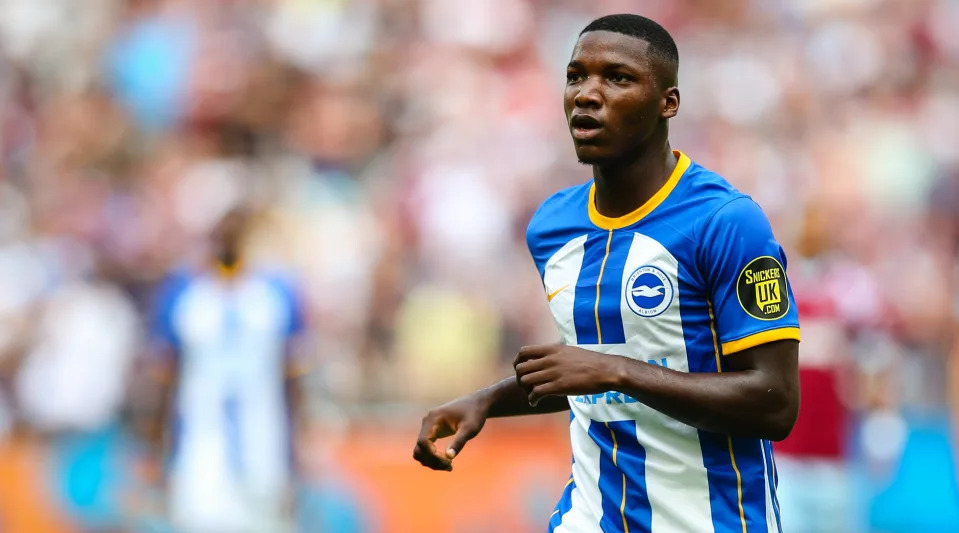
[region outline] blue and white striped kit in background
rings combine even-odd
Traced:
[[[277,276],[242,271],[229,280],[204,272],[184,272],[170,277],[158,293],[154,336],[172,346],[179,361],[179,378],[176,393],[172,449],[169,465],[169,512],[179,531],[275,531],[291,481],[291,437],[285,391],[288,342],[303,327],[301,309],[292,286]]]
[[[593,182],[563,190],[547,199],[532,218],[527,234],[529,248],[542,278],[553,317],[565,344],[637,359],[682,372],[722,372],[724,356],[771,341],[799,338],[798,318],[785,275],[785,257],[760,206],[716,175],[677,151],[678,164],[661,190],[637,210],[620,218],[603,217],[595,208]],[[671,418],[623,394],[611,392],[570,398],[571,414],[572,475],[549,522],[549,531],[583,533],[594,531],[644,533],[734,532],[751,533],[781,531],[771,442],[754,438],[739,438],[702,431]]]

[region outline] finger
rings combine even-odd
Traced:
[[[518,377],[532,373],[541,371],[551,366],[551,359],[547,357],[543,357],[538,359],[528,360],[517,364],[514,368],[515,372]]]
[[[436,419],[431,414],[424,418],[414,451],[414,457],[425,466],[436,469],[448,469],[449,463],[444,456],[437,452],[434,442],[437,438],[441,438],[452,433],[451,427],[443,421]]]
[[[514,360],[514,367],[520,363],[528,360],[540,358],[553,352],[556,348],[557,344],[551,344],[549,345],[533,345],[521,347]]]
[[[438,435],[440,423],[439,419],[431,412],[424,417],[421,423],[421,428],[418,436],[417,441],[430,440],[434,440],[438,438]]]
[[[431,412],[423,420],[418,440],[424,439],[432,441],[454,435],[455,429],[447,420],[445,416]]]
[[[544,383],[532,387],[528,395],[528,400],[530,405],[535,407],[545,397],[559,394],[558,388],[559,388],[555,381],[552,381]]]
[[[519,386],[530,393],[533,387],[551,382],[555,378],[555,374],[550,370],[543,370],[534,372],[518,376]]]
[[[450,461],[458,455],[467,442],[473,438],[479,433],[479,429],[473,426],[465,424],[462,424],[457,432],[453,437],[446,451],[446,456]]]
[[[427,441],[425,442],[417,442],[413,455],[414,459],[424,466],[436,470],[441,470],[450,471],[452,467],[448,459],[437,454],[434,443]]]

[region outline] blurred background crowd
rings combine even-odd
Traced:
[[[959,509],[951,418],[959,404],[959,53],[959,3],[951,0],[642,0],[204,0],[0,0],[0,531],[165,531],[162,455],[150,439],[159,411],[151,360],[157,287],[172,271],[209,262],[212,229],[234,207],[252,213],[243,241],[244,264],[284,271],[297,283],[306,325],[298,340],[305,413],[298,433],[298,515],[304,531],[418,531],[416,519],[445,531],[539,531],[568,474],[564,417],[499,423],[463,454],[460,478],[421,474],[409,456],[424,409],[505,376],[517,347],[557,337],[525,243],[525,226],[539,203],[555,190],[591,179],[589,169],[576,163],[561,109],[565,64],[581,27],[603,13],[638,12],[660,22],[675,36],[680,50],[681,113],[671,126],[672,146],[731,181],[762,204],[785,251],[802,322],[803,412],[795,435],[778,447],[784,515],[831,517],[808,531],[959,531]],[[504,483],[513,498],[501,505],[485,484]]]

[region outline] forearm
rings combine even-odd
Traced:
[[[153,407],[152,412],[147,428],[147,438],[149,447],[158,457],[163,456],[168,452],[169,448],[168,440],[170,437],[169,427],[173,405],[173,384],[167,383],[158,383],[156,393],[156,403]]]
[[[613,390],[624,393],[669,416],[699,429],[737,436],[759,437],[779,441],[787,436],[795,420],[797,402],[791,401],[791,396],[799,392],[781,389],[786,385],[769,381],[757,369],[722,373],[684,373],[639,361],[625,358],[613,382]]]
[[[569,403],[565,396],[546,397],[535,406],[530,405],[527,393],[518,384],[516,378],[512,376],[504,379],[490,386],[475,393],[481,397],[487,406],[488,417],[504,417],[553,413],[569,410]]]
[[[292,447],[292,470],[297,473],[303,473],[303,465],[299,451],[307,422],[305,392],[300,377],[288,377],[285,381],[284,385],[287,407],[289,411],[289,435]]]

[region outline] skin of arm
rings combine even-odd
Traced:
[[[154,451],[161,454],[165,452],[174,399],[174,393],[177,387],[179,379],[179,362],[172,348],[165,347],[152,354],[148,361],[147,371],[150,378],[149,385],[153,388],[152,395],[152,410],[146,434],[149,444]]]
[[[671,417],[699,429],[736,436],[761,438],[778,441],[787,437],[797,419],[799,406],[798,341],[782,340],[764,344],[726,356],[723,361],[723,373],[685,373],[625,357],[603,354],[565,345],[545,345],[524,347],[519,353],[514,364],[519,382],[528,395],[529,403],[535,405],[551,396],[595,394],[611,391],[622,392]]]
[[[457,455],[466,443],[481,431],[487,419],[491,417],[504,417],[552,413],[569,410],[568,399],[560,395],[546,398],[534,405],[530,403],[527,392],[521,387],[518,377],[514,376],[502,380],[488,387],[440,406],[433,409],[423,418],[413,457],[426,467],[436,470],[452,471],[452,459]],[[436,451],[435,440],[452,436],[453,438],[445,452]]]
[[[137,434],[143,441],[147,455],[145,479],[148,483],[161,485],[165,482],[162,466],[171,447],[171,415],[174,409],[175,395],[179,379],[179,362],[172,347],[157,348],[143,359],[142,381],[134,381],[129,392],[135,415],[134,427]]]
[[[310,370],[302,355],[304,342],[298,337],[292,340],[288,349],[290,353],[286,361],[284,371],[284,391],[286,403],[289,410],[290,434],[294,449],[293,458],[293,470],[301,472],[301,461],[297,449],[299,448],[300,440],[308,423],[307,402],[306,392],[303,380]]]

